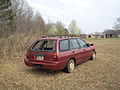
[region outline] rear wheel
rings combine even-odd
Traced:
[[[68,62],[68,63],[65,69],[67,73],[69,73],[73,72],[73,71],[75,67],[75,63],[73,59],[70,59]]]
[[[95,60],[96,58],[96,51],[93,51],[93,55],[91,56],[90,60]]]

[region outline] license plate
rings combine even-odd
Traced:
[[[43,60],[44,58],[44,56],[37,56],[37,60]]]

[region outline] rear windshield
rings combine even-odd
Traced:
[[[32,48],[33,50],[37,50],[48,51],[55,51],[55,40],[40,40],[39,42],[38,40]]]

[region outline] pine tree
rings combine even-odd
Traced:
[[[13,23],[13,14],[11,8],[11,0],[0,0],[0,36],[2,36],[6,35],[11,32]]]

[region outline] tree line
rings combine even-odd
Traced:
[[[49,36],[54,35],[79,35],[81,31],[79,27],[77,25],[76,21],[74,20],[71,21],[71,24],[70,24],[68,29],[66,29],[64,24],[62,22],[58,21],[55,23],[51,22],[47,23],[46,24],[42,17],[40,13],[39,12],[35,13],[34,13],[33,9],[29,6],[26,0],[1,0],[0,3],[0,37],[4,36],[5,37],[6,37],[12,34],[17,33],[32,34],[36,34],[40,36],[43,35],[51,35]]]
[[[55,23],[51,22],[45,23],[45,22],[40,13],[38,12],[35,13],[31,7],[28,4],[26,0],[0,0],[0,37],[7,37],[15,33],[26,34],[26,35],[31,34],[37,34],[39,36],[44,36],[61,35],[65,35],[80,36],[81,30],[77,24],[75,20],[72,20],[68,28],[69,29],[65,28],[65,26],[62,22],[58,21]],[[120,30],[120,18],[117,18],[117,22],[115,24],[113,28],[116,30]]]

